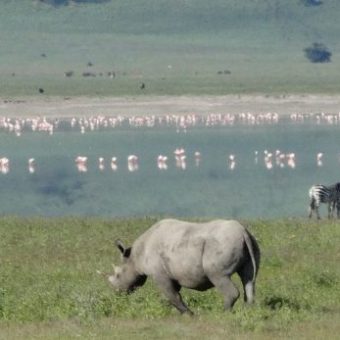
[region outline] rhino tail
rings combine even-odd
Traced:
[[[252,235],[246,230],[245,231],[244,236],[244,240],[246,244],[252,263],[253,267],[253,277],[252,281],[255,282],[256,277],[259,267],[258,269],[259,259],[259,248],[256,241]]]

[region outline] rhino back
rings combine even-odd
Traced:
[[[132,249],[135,264],[138,271],[147,275],[157,276],[161,273],[179,281],[184,286],[194,286],[203,281],[206,276],[207,272],[216,271],[222,271],[228,275],[235,270],[237,263],[243,254],[243,236],[246,230],[239,222],[235,221],[216,220],[205,223],[195,223],[169,219],[158,222],[138,238],[134,243]]]

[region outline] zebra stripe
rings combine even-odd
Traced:
[[[321,203],[325,203],[328,204],[328,218],[332,218],[334,211],[336,205],[337,211],[337,216],[339,219],[340,213],[340,183],[335,184],[330,186],[320,185],[314,185],[310,188],[309,193],[310,202],[309,207],[309,218],[311,218],[313,211],[315,211],[317,218],[320,219],[319,210],[318,210]]]

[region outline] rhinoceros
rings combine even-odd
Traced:
[[[158,222],[136,239],[131,247],[126,248],[120,240],[116,241],[116,245],[121,253],[122,257],[122,263],[119,267],[114,266],[113,274],[98,273],[104,275],[116,290],[130,293],[144,284],[148,276],[152,278],[161,291],[174,307],[182,313],[194,314],[183,301],[179,291],[183,287],[201,291],[214,287],[221,292],[224,298],[224,306],[226,310],[231,309],[240,295],[239,291],[231,279],[231,274],[236,273],[240,276],[244,291],[244,300],[248,303],[253,303],[255,291],[255,283],[260,261],[260,249],[255,239],[246,228],[236,221],[232,220],[215,220],[205,223],[195,223],[170,219],[166,219]]]

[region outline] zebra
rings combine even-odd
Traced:
[[[319,210],[320,203],[328,203],[328,217],[329,219],[333,217],[335,206],[337,210],[337,218],[340,217],[340,182],[330,186],[320,185],[314,185],[310,188],[309,193],[310,202],[309,207],[309,218],[311,218],[314,210],[318,219],[320,219]]]

